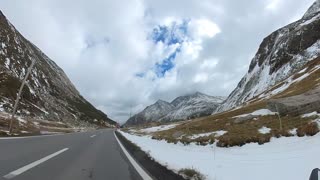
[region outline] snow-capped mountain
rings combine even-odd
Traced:
[[[162,100],[158,100],[157,102],[151,105],[146,107],[143,111],[133,116],[127,120],[126,125],[130,125],[143,124],[143,123],[157,121],[169,112],[173,110],[174,108],[174,106],[167,102]]]
[[[170,112],[162,118],[161,117],[161,121],[181,120],[198,117],[210,115],[225,99],[224,97],[209,96],[205,94],[198,92],[194,94],[183,96],[181,96],[172,101],[171,104],[175,107],[173,111]]]
[[[301,19],[282,28],[274,32],[263,40],[255,56],[251,62],[248,72],[241,80],[236,88],[229,96],[225,102],[214,112],[219,112],[231,109],[240,105],[247,101],[256,97],[261,93],[267,90],[277,83],[282,81],[294,73],[307,63],[320,55],[320,0],[317,0],[308,10]]]
[[[165,101],[159,100],[154,104],[145,108],[143,111],[135,115],[126,121],[126,125],[134,125],[149,122],[161,121],[184,120],[192,118],[210,115],[225,99],[224,97],[219,97],[211,96],[198,92],[188,95],[178,97],[170,103]]]
[[[26,85],[23,90],[21,101],[19,105],[17,115],[26,116],[55,121],[64,121],[73,124],[79,124],[79,122],[83,122],[102,123],[107,122],[112,124],[116,123],[111,120],[102,112],[98,110],[82,97],[63,71],[60,67],[59,67],[39,49],[33,44],[22,36],[0,11],[0,111],[11,112],[20,86],[29,66],[34,58],[36,61],[35,65],[31,72]]]

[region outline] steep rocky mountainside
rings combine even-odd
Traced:
[[[317,0],[308,10],[301,19],[282,28],[274,32],[264,39],[250,65],[249,70],[239,83],[235,90],[231,93],[223,105],[214,112],[220,112],[228,110],[238,106],[250,100],[254,99],[261,93],[269,89],[276,84],[284,80],[304,66],[307,63],[320,55],[320,0]]]
[[[197,93],[178,97],[170,103],[160,100],[159,100],[154,104],[146,108],[141,112],[135,115],[126,121],[126,125],[133,125],[142,124],[148,122],[160,122],[158,121],[164,122],[176,120],[184,120],[192,118],[210,115],[225,99],[224,97],[219,97],[209,96],[199,92],[195,92]]]
[[[11,112],[17,95],[18,90],[30,64],[34,58],[36,63],[29,77],[22,94],[21,102],[18,108],[18,115],[54,121],[63,121],[72,124],[77,124],[85,122],[91,123],[102,124],[106,122],[113,125],[115,122],[111,120],[102,112],[98,110],[81,96],[74,86],[60,67],[59,67],[35,46],[21,35],[0,11],[0,111]]]

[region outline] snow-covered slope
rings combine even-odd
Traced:
[[[219,148],[215,145],[199,146],[194,144],[186,145],[179,143],[175,144],[151,139],[150,136],[138,136],[123,132],[120,133],[147,153],[156,161],[170,169],[177,172],[182,169],[187,168],[192,168],[203,174],[207,180],[237,180],[268,180],[272,179],[277,180],[308,180],[312,169],[319,167],[320,156],[317,154],[320,150],[320,134],[311,137],[307,136],[303,137],[273,138],[271,142],[262,146],[255,143],[248,144],[241,147],[223,148]]]
[[[21,102],[19,106],[17,114],[21,116],[26,116],[55,121],[66,121],[72,124],[78,124],[85,121],[88,122],[102,123],[106,122],[114,124],[104,113],[95,108],[81,96],[74,86],[60,67],[59,67],[39,49],[21,35],[0,11],[0,111],[11,112],[20,85],[33,59],[37,61],[30,75],[27,83],[23,91]]]
[[[218,97],[206,95],[197,91],[196,93],[179,97],[175,99],[170,103],[160,100],[154,104],[146,108],[141,112],[135,115],[129,119],[126,123],[126,125],[132,125],[141,124],[147,122],[161,121],[184,120],[197,117],[209,115],[226,99],[223,97]]]
[[[250,65],[249,70],[239,83],[235,90],[231,93],[223,105],[216,110],[216,112],[224,111],[238,106],[249,100],[254,98],[261,93],[267,90],[277,83],[282,81],[294,73],[302,67],[308,62],[320,56],[320,0],[317,0],[309,9],[301,19],[282,28],[274,32],[264,39]]]

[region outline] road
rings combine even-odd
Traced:
[[[9,179],[18,180],[97,180],[138,180],[142,179],[135,169],[128,160],[127,156],[123,152],[114,136],[113,130],[108,129],[89,132],[78,133],[50,136],[45,136],[14,139],[0,139],[0,179],[3,180]]]

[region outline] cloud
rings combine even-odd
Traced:
[[[114,119],[122,122],[128,119],[130,112],[135,113],[158,99],[163,99],[169,101],[178,96],[188,93],[199,91],[213,95],[228,95],[233,89],[248,69],[248,65],[263,38],[275,30],[301,17],[308,7],[312,4],[313,0],[269,0],[265,1],[247,0],[242,1],[226,0],[192,0],[188,1],[180,0],[134,0],[130,1],[120,0],[116,1],[106,0],[78,0],[77,2],[65,0],[42,0],[12,1],[0,1],[0,6],[2,11],[25,37],[34,43],[63,68],[83,96]]]

